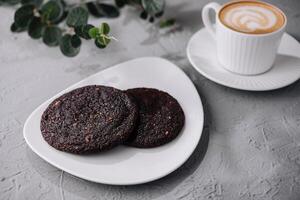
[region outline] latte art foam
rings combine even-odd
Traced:
[[[250,2],[237,2],[230,4],[222,9],[220,13],[220,18],[223,23],[229,27],[237,31],[241,32],[258,34],[263,33],[269,33],[275,31],[281,27],[284,23],[284,18],[281,12],[275,8],[274,8],[269,5],[262,3],[258,2],[254,2],[248,1]]]
[[[275,14],[271,11],[267,9],[255,6],[240,6],[240,7],[233,8],[233,9],[226,13],[224,20],[227,24],[236,28],[237,29],[242,30],[246,32],[253,32],[259,29],[264,30],[268,29],[276,25],[277,19]]]

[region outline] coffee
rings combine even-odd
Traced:
[[[251,34],[264,34],[273,32],[281,28],[285,23],[285,17],[282,11],[274,6],[263,2],[257,1],[236,1],[227,4],[220,10],[219,14],[219,18],[222,23],[226,26],[236,31]]]

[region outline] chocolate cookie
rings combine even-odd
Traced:
[[[169,142],[176,138],[180,132],[183,127],[185,119],[184,113],[182,109],[177,100],[167,93],[156,89],[144,88],[127,89],[126,93],[132,96],[136,102],[139,108],[139,117],[137,125],[134,130],[132,135],[126,143],[127,145],[142,148],[147,148],[159,146]]]
[[[138,114],[137,106],[126,93],[112,87],[100,86],[87,86],[73,90],[63,95],[53,101],[44,112],[41,119],[41,131],[44,138],[48,144],[59,150],[79,154],[93,152],[98,152],[110,149],[128,139],[134,127]]]

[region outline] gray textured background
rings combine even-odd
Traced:
[[[191,0],[187,1],[169,0],[166,16],[175,16],[183,26],[183,30],[169,34],[158,31],[139,19],[131,9],[124,9],[118,19],[108,20],[112,27],[112,33],[120,42],[113,42],[106,50],[99,50],[90,42],[85,42],[79,55],[74,58],[67,58],[61,55],[59,49],[46,47],[41,41],[35,41],[29,38],[26,33],[12,34],[9,30],[13,17],[13,8],[0,7],[0,148],[0,200],[13,199],[43,200],[64,199],[70,200],[97,199],[206,199],[216,200],[253,199],[300,200],[300,82],[279,90],[267,92],[249,92],[230,89],[211,82],[193,70],[185,55],[185,47],[192,34],[202,27],[201,16],[201,8],[209,1]],[[191,158],[179,169],[163,179],[142,185],[121,187],[97,184],[76,178],[53,167],[42,160],[28,148],[22,136],[22,127],[29,114],[40,104],[64,88],[90,75],[114,64],[134,58],[148,55],[165,57],[182,68],[194,82],[204,103],[205,115],[205,127],[201,141]],[[288,32],[300,40],[300,0],[276,0],[271,2],[283,9],[288,15]],[[99,24],[103,19],[91,19],[92,24]]]

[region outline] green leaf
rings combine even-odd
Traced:
[[[58,1],[50,0],[42,6],[41,11],[43,19],[43,20],[53,22],[57,20],[62,16],[64,12],[63,7]]]
[[[94,16],[95,17],[103,17],[105,16],[102,10],[98,8],[97,4],[94,2],[90,2],[86,3],[86,6],[90,14]]]
[[[110,42],[111,41],[107,35],[100,35],[100,37],[97,37],[96,40],[101,44],[104,46],[107,46]]]
[[[114,6],[109,4],[100,3],[92,2],[87,2],[86,5],[90,14],[94,16],[95,17],[103,17],[114,18],[119,16],[120,14],[120,13],[117,7]]]
[[[17,24],[13,23],[12,22],[10,29],[12,32],[21,32],[26,30],[26,28],[21,28],[15,25]]]
[[[21,4],[23,5],[27,4],[31,4],[36,6],[39,7],[43,2],[43,0],[21,0]]]
[[[71,38],[71,43],[72,47],[77,48],[79,48],[81,45],[81,40],[79,36],[75,35],[74,34]]]
[[[99,3],[98,6],[102,11],[105,17],[110,18],[115,18],[119,16],[120,14],[120,13],[117,7],[116,7],[112,5],[101,3]]]
[[[94,28],[94,26],[89,24],[85,24],[87,25],[83,25],[81,26],[75,27],[75,32],[79,37],[89,40],[87,39],[91,39],[91,36],[89,34],[89,30],[93,28]]]
[[[72,36],[68,34],[64,35],[61,39],[60,44],[60,49],[61,51],[65,56],[72,57],[76,56],[78,54],[80,50],[80,46],[76,48],[76,47],[73,46],[71,40],[72,40]]]
[[[102,44],[96,39],[95,41],[95,45],[99,48],[102,49],[106,47],[106,46]]]
[[[169,18],[171,19],[162,20],[160,21],[159,26],[160,28],[164,28],[169,27],[174,25],[176,21],[175,20],[174,18]]]
[[[95,27],[88,30],[90,31],[88,32],[90,37],[94,39],[98,37],[100,35],[99,30],[99,29]]]
[[[57,24],[61,23],[63,21],[67,18],[68,12],[69,11],[64,11],[61,17],[51,23]]]
[[[37,39],[41,38],[43,30],[44,30],[44,24],[42,22],[40,17],[34,17],[29,24],[28,29],[28,33],[30,37],[34,39]]]
[[[67,17],[67,21],[66,22],[68,26],[73,27],[79,26],[87,24],[88,18],[88,13],[84,8],[80,7],[76,7],[72,9],[71,9]]]
[[[108,24],[104,22],[104,23],[101,24],[99,28],[99,33],[102,34],[106,35],[110,32],[110,28]]]
[[[32,5],[28,4],[30,5],[25,5],[16,10],[14,17],[14,21],[16,26],[20,28],[26,28],[31,20],[34,16],[34,9],[35,9],[34,5]]]
[[[43,33],[43,41],[46,45],[51,46],[56,46],[58,45],[61,38],[62,32],[60,28],[56,26],[50,26],[46,27]]]
[[[64,0],[52,0],[55,1],[62,7],[63,11],[63,13],[60,18],[57,19],[52,22],[52,23],[57,24],[61,23],[63,21],[67,18],[68,13],[68,9],[65,7],[67,6]]]
[[[164,9],[165,5],[165,1],[163,0],[141,0],[142,6],[147,13],[153,16],[158,13],[162,12]]]

